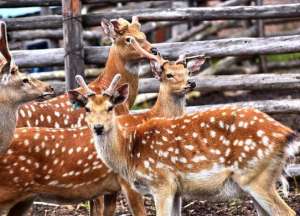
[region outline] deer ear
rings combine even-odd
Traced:
[[[117,34],[116,35],[115,29],[113,23],[106,19],[102,19],[101,22],[101,27],[104,33],[109,37],[114,40],[115,39]]]
[[[120,87],[116,89],[115,93],[111,96],[111,99],[110,99],[113,104],[116,105],[120,104],[126,101],[129,95],[129,86],[127,83],[120,86]]]
[[[205,58],[203,57],[197,57],[199,58],[192,59],[188,61],[187,66],[188,69],[191,74],[196,72],[200,70],[202,65],[205,63]]]
[[[85,106],[87,103],[88,102],[88,98],[77,91],[71,90],[69,91],[68,92],[69,99],[73,107],[73,108],[77,109],[80,108],[85,107]]]
[[[158,62],[154,60],[152,61],[150,61],[151,70],[155,78],[159,80],[160,82],[162,74],[163,70],[163,66]]]

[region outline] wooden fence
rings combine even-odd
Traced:
[[[262,5],[258,0],[255,6],[249,6],[249,0],[230,0],[220,5],[224,7],[186,8],[163,9],[159,8],[132,10],[118,10],[113,13],[105,12],[81,15],[82,4],[109,4],[135,2],[130,0],[56,0],[2,0],[0,4],[0,8],[8,7],[51,6],[62,6],[63,15],[51,15],[35,17],[14,18],[6,19],[8,30],[13,32],[21,41],[22,35],[28,35],[29,29],[31,33],[28,39],[40,38],[41,29],[45,39],[51,35],[56,38],[64,38],[64,48],[41,50],[23,50],[13,51],[16,62],[22,68],[30,67],[65,66],[66,82],[66,89],[75,88],[74,75],[79,74],[84,75],[84,64],[104,65],[110,47],[84,47],[82,39],[90,34],[95,38],[101,38],[101,34],[96,34],[83,30],[83,27],[98,26],[102,18],[116,18],[121,17],[129,19],[134,15],[139,16],[140,20],[145,22],[144,31],[151,31],[157,27],[190,21],[205,21],[201,24],[193,28],[186,33],[178,36],[164,43],[154,45],[168,58],[175,58],[182,53],[199,54],[205,54],[212,57],[218,57],[235,56],[239,58],[245,56],[300,52],[300,35],[293,35],[264,37],[263,30],[263,25],[279,22],[300,20],[300,4],[272,5]],[[198,76],[194,78],[197,84],[197,91],[229,90],[288,89],[300,89],[299,74],[286,74],[282,75],[264,74],[254,75],[235,75],[204,77]],[[256,25],[260,30],[254,28],[251,33],[246,33],[247,37],[230,38],[205,41],[180,42],[212,25],[211,20],[233,20],[223,24],[218,24],[217,29],[239,25],[236,21],[250,19],[264,19]],[[271,113],[281,112],[286,113],[298,113],[300,109],[300,104],[298,100],[290,100],[288,101],[263,101],[251,102],[253,106]],[[142,79],[140,83],[140,93],[158,92],[158,82],[152,79]],[[150,25],[149,21],[162,21],[155,25]],[[252,38],[248,36],[252,36],[256,34],[261,37]],[[191,110],[199,109],[201,107],[195,107]],[[249,103],[241,103],[246,106]]]

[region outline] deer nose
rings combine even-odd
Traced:
[[[150,50],[152,54],[157,55],[159,54],[157,53],[159,53],[157,48],[156,47],[152,47]]]
[[[100,124],[96,124],[98,125],[94,125],[94,130],[97,136],[98,135],[102,135],[104,130],[104,126]]]
[[[187,81],[189,82],[187,82],[191,89],[194,89],[196,87],[196,83],[194,81],[190,80]]]

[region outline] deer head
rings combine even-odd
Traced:
[[[188,78],[196,71],[199,71],[202,65],[204,64],[206,57],[203,55],[188,57],[182,55],[175,61],[169,61],[159,57],[150,61],[151,67],[153,73],[155,78],[161,82],[160,89],[160,93],[162,91],[173,94],[176,96],[184,96],[188,92],[195,88],[196,86],[195,82]]]
[[[13,96],[15,103],[24,103],[36,99],[43,99],[49,96],[54,94],[53,88],[48,84],[40,81],[36,79],[30,77],[20,72],[16,64],[15,63],[8,46],[7,34],[6,25],[4,22],[0,22],[0,33],[1,31],[0,40],[0,51],[2,55],[1,60],[1,85],[5,86],[6,89],[10,89],[12,91],[7,91],[10,100]]]
[[[71,103],[77,106],[84,107],[86,111],[86,121],[90,128],[95,130],[98,133],[102,133],[105,131],[109,131],[112,127],[112,123],[111,119],[112,119],[114,115],[113,108],[117,105],[122,103],[126,101],[128,97],[129,91],[129,84],[124,84],[119,87],[117,85],[121,77],[118,73],[113,79],[109,87],[104,91],[100,94],[90,93],[93,92],[84,82],[83,78],[77,75],[77,80],[79,84],[83,87],[88,94],[84,95],[76,91],[72,90],[68,92]]]
[[[137,17],[133,17],[131,23],[124,19],[123,18],[115,19],[109,21],[105,19],[102,20],[101,25],[103,31],[112,41],[114,46],[118,49],[120,56],[124,59],[134,60],[139,59],[144,56],[144,52],[156,54],[157,53],[157,49],[153,47],[147,40],[145,34],[141,30],[141,25],[139,22]]]

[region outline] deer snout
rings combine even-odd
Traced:
[[[156,47],[152,47],[150,50],[152,54],[157,55],[159,54],[158,49]]]
[[[187,85],[186,89],[192,90],[196,87],[196,83],[194,81],[190,80],[187,81]]]
[[[96,134],[97,135],[102,135],[104,130],[104,126],[100,124],[96,124],[95,126],[94,124],[94,131]]]

